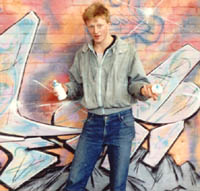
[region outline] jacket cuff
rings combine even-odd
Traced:
[[[149,98],[147,97],[142,95],[141,92],[141,88],[146,84],[147,84],[149,83],[139,82],[136,84],[137,83],[130,85],[129,90],[130,94],[134,96],[136,98],[141,101],[145,101]]]

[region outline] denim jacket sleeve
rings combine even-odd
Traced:
[[[83,95],[83,91],[82,78],[80,74],[81,74],[80,72],[80,68],[78,54],[77,52],[74,58],[74,62],[71,67],[69,71],[70,82],[66,83],[65,85],[67,86],[68,90],[68,98],[71,99],[78,99],[82,97]]]
[[[148,98],[142,95],[141,94],[141,89],[144,84],[148,84],[149,82],[146,75],[142,64],[136,51],[134,51],[133,58],[132,56],[132,61],[131,63],[128,78],[129,76],[129,83],[128,90],[131,95],[140,100],[143,101],[147,100]],[[136,50],[133,47],[132,46],[131,50]]]

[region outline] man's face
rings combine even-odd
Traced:
[[[109,34],[110,27],[110,23],[107,22],[104,17],[96,17],[92,19],[88,21],[87,21],[86,25],[90,34],[93,39],[95,44],[100,44],[106,41],[106,38]]]

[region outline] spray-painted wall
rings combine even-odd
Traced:
[[[73,62],[74,53],[89,37],[81,17],[83,10],[94,0],[0,0],[0,7],[0,145],[0,191],[16,190],[21,191],[61,191],[64,186],[82,126],[87,114],[86,110],[81,107],[78,101],[65,101],[59,102],[52,92],[51,84],[54,79],[64,82],[68,81],[68,69]],[[199,65],[200,55],[200,2],[196,0],[160,0],[156,1],[150,0],[104,0],[105,4],[110,8],[112,16],[112,23],[111,32],[135,44],[150,81],[163,84],[164,91],[157,102],[150,100],[133,104],[133,113],[136,119],[136,137],[133,142],[130,168],[127,183],[127,191],[196,191],[200,190],[200,114],[199,110],[200,104],[200,69]],[[88,191],[104,191],[109,190],[109,167],[105,150],[97,164],[87,186]]]

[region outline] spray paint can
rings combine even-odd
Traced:
[[[59,101],[66,99],[67,95],[64,89],[61,84],[62,83],[58,83],[57,80],[54,80],[53,82],[53,86],[54,90],[57,94],[58,96],[58,100],[61,100]]]
[[[152,87],[152,92],[156,94],[162,94],[163,90],[163,87],[159,84],[154,84]]]

